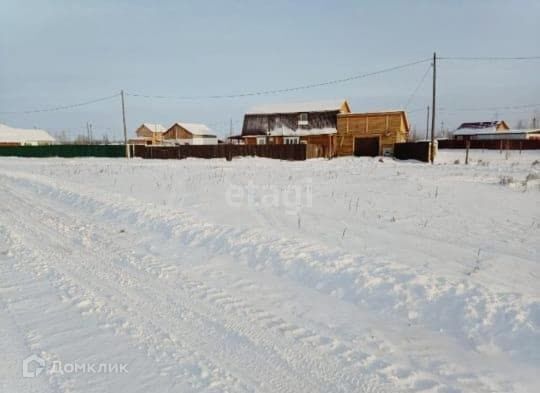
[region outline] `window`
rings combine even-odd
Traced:
[[[257,137],[256,139],[256,143],[257,145],[261,145],[266,144],[266,137]]]
[[[298,125],[300,126],[304,126],[308,125],[308,113],[300,113],[298,119]]]
[[[284,144],[298,144],[299,142],[299,137],[284,137]]]

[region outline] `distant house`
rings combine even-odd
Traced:
[[[47,131],[40,129],[25,129],[10,127],[0,123],[0,145],[9,146],[32,145],[32,146],[41,145],[48,145],[53,144],[56,140]]]
[[[137,144],[152,145],[161,144],[163,140],[163,134],[166,130],[165,127],[160,124],[144,123],[136,129],[137,138],[130,139],[129,143],[133,144]]]
[[[326,156],[335,149],[335,136],[337,132],[337,118],[339,114],[350,113],[350,108],[347,100],[336,100],[332,101],[267,105],[253,108],[245,114],[242,131],[242,136],[246,144],[294,144],[301,143],[316,144],[324,147]]]
[[[469,122],[463,123],[459,126],[454,134],[459,133],[473,133],[477,131],[496,132],[503,131],[511,129],[510,128],[507,123],[503,120],[494,120],[496,121],[478,122]]]
[[[510,129],[505,121],[490,121],[492,122],[468,123],[463,123],[453,132],[453,138],[457,140],[463,140],[467,139],[474,140],[513,140],[536,139],[540,138],[540,129]]]
[[[394,145],[397,143],[406,142],[408,137],[410,127],[405,111],[399,110],[395,111],[386,111],[376,112],[340,114],[337,118],[337,135],[335,156],[347,156],[351,155],[360,156],[364,156],[393,155]]]
[[[511,129],[496,131],[489,129],[459,129],[454,132],[454,139],[459,140],[464,140],[468,139],[473,140],[517,140],[536,139],[540,139],[540,129],[516,129],[518,130]]]
[[[210,128],[203,124],[176,122],[163,134],[163,144],[186,145],[214,145],[218,143],[217,137]]]

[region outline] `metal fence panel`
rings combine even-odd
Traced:
[[[69,145],[54,145],[32,146],[0,146],[0,156],[33,157],[63,157],[67,158],[82,157],[125,157],[125,145]]]
[[[513,150],[531,150],[540,149],[540,139],[530,139],[526,140],[470,140],[470,148],[474,149]],[[465,140],[439,140],[438,145],[439,149],[465,149]]]

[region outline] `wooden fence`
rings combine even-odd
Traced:
[[[482,149],[505,150],[527,150],[540,149],[540,139],[516,140],[510,140],[470,140],[470,149]],[[438,140],[438,149],[465,149],[465,140]]]
[[[210,159],[217,158],[232,159],[233,157],[246,156],[253,156],[285,160],[305,160],[309,158],[323,157],[324,149],[317,145],[296,144],[284,145],[243,145],[221,144],[218,145],[192,145],[170,146],[152,146],[138,145],[134,146],[134,156],[149,159],[182,159],[190,157]]]

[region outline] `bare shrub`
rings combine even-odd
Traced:
[[[514,180],[512,176],[511,176],[504,175],[499,178],[499,184],[504,185],[508,185],[514,182]]]

